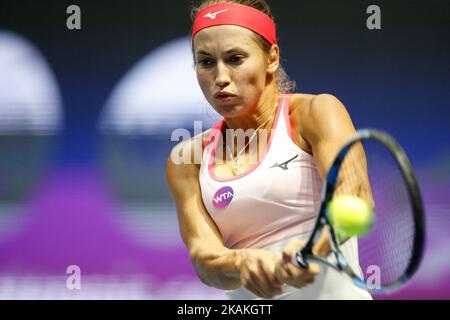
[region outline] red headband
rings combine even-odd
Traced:
[[[220,3],[208,6],[200,11],[195,18],[192,33],[192,39],[201,29],[219,25],[234,25],[246,28],[260,35],[264,38],[271,44],[277,44],[276,35],[276,27],[274,22],[268,15],[257,9],[236,3]]]

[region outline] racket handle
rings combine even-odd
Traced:
[[[297,266],[305,269],[308,268],[309,264],[304,258],[302,253],[300,252],[302,251],[298,251],[292,256],[291,263]]]

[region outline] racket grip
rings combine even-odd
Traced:
[[[291,263],[297,266],[305,269],[308,268],[309,264],[304,258],[302,253],[300,252],[302,251],[298,251],[292,256]]]

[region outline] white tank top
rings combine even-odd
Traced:
[[[225,246],[229,248],[261,248],[286,238],[307,233],[312,230],[320,203],[322,183],[312,156],[299,148],[292,139],[289,117],[289,107],[290,95],[282,95],[279,100],[274,122],[266,149],[260,162],[244,173],[231,178],[222,179],[215,176],[213,170],[213,162],[218,140],[216,136],[222,132],[223,120],[214,126],[209,137],[206,142],[199,177],[203,201],[211,217],[219,229]]]
[[[220,135],[224,125],[223,120],[215,125],[205,143],[199,178],[203,202],[209,214],[219,230],[225,246],[230,249],[249,248],[263,248],[279,254],[291,238],[307,239],[313,228],[320,204],[321,193],[323,184],[312,156],[297,146],[292,137],[289,114],[290,95],[283,95],[279,99],[274,122],[266,149],[260,162],[242,174],[226,179],[216,177],[213,171],[213,163]],[[358,299],[370,299],[370,295],[365,291],[355,287],[350,280],[335,271],[324,266],[314,285],[300,290],[287,286],[285,293],[278,298],[285,299],[334,299],[351,298]],[[349,263],[358,265],[357,248],[356,239],[350,239],[343,247],[345,256],[352,258]],[[241,299],[253,299],[258,298],[243,287],[226,293],[232,298]]]

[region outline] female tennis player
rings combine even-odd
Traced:
[[[192,262],[199,277],[206,285],[225,290],[231,299],[273,298],[278,299],[371,299],[370,293],[353,285],[351,281],[336,271],[311,263],[307,269],[302,269],[290,263],[294,251],[300,248],[313,228],[319,205],[323,180],[337,152],[356,131],[344,105],[334,96],[327,94],[316,95],[292,92],[293,86],[280,64],[280,51],[277,40],[275,24],[268,5],[264,0],[242,0],[232,1],[208,0],[193,9],[192,45],[197,78],[205,98],[224,119],[212,128],[195,137],[176,146],[167,162],[167,174],[169,186],[176,204],[181,235],[189,251]],[[356,240],[350,239],[341,248],[351,259],[351,263],[358,264]],[[253,133],[245,136],[245,144],[238,147],[235,135],[227,134],[231,130]],[[326,255],[328,242],[325,238],[316,245],[315,251]],[[181,153],[191,159],[190,163],[179,163],[173,159]],[[201,163],[195,163],[196,145],[202,145]],[[362,186],[358,192],[365,192]]]

